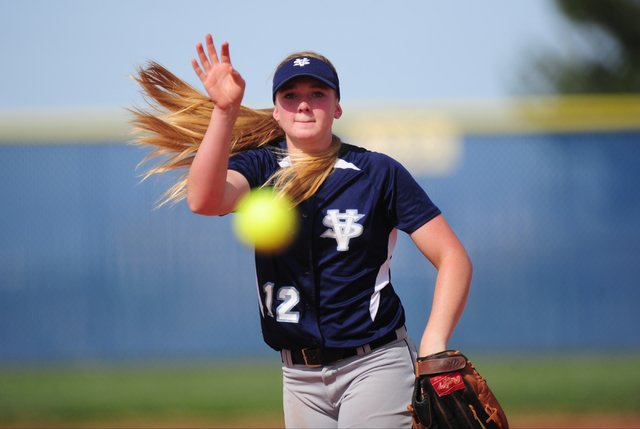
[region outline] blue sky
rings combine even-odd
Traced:
[[[140,102],[136,87],[127,76],[147,60],[156,60],[199,88],[199,82],[189,63],[195,55],[195,46],[209,31],[217,42],[230,41],[232,62],[248,83],[244,104],[254,107],[268,107],[270,103],[270,82],[273,69],[283,57],[296,50],[314,50],[328,56],[338,68],[344,101],[371,102],[473,98],[501,98],[513,94],[514,81],[528,53],[537,46],[562,46],[562,23],[550,0],[462,0],[445,2],[440,0],[381,1],[377,0],[271,1],[244,0],[70,1],[0,0],[0,109],[39,107],[127,105]]]

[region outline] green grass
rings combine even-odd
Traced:
[[[281,414],[282,396],[281,370],[277,365],[268,367],[253,364],[237,365],[226,364],[193,368],[175,366],[148,368],[114,368],[46,369],[28,370],[22,369],[0,370],[0,425],[36,422],[55,422],[147,417],[204,418],[232,418],[245,412],[249,409],[254,413]]]
[[[486,380],[507,414],[530,414],[535,413],[556,414],[640,414],[640,355],[634,353],[609,356],[601,355],[577,355],[556,357],[497,359],[484,358],[471,362]]]
[[[0,426],[92,421],[138,418],[231,419],[245,416],[249,410],[257,415],[280,416],[282,404],[281,371],[277,363],[266,366],[247,363],[232,364],[188,365],[111,367],[47,368],[0,367]],[[637,414],[640,409],[640,360],[638,355],[610,357],[569,357],[541,359],[470,357],[477,369],[486,379],[507,414],[563,413],[568,414],[590,413]]]

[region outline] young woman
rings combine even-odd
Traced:
[[[158,65],[140,71],[138,79],[149,96],[172,113],[163,116],[136,111],[138,127],[154,134],[138,140],[157,149],[153,156],[170,154],[170,160],[152,170],[150,174],[188,166],[187,177],[168,192],[168,201],[186,197],[192,212],[205,215],[221,215],[233,212],[242,196],[255,187],[272,186],[287,194],[296,203],[300,225],[298,235],[292,246],[278,255],[256,254],[256,270],[264,342],[282,354],[285,425],[289,427],[411,427],[411,417],[407,410],[414,384],[414,365],[416,358],[445,350],[466,303],[473,269],[465,250],[441,213],[402,165],[384,155],[343,143],[332,132],[333,121],[341,117],[339,78],[333,66],[325,57],[309,52],[291,55],[278,66],[273,79],[273,110],[256,112],[241,106],[246,83],[231,64],[228,43],[222,44],[219,55],[209,34],[205,46],[197,44],[198,61],[191,62],[210,99],[205,99]],[[432,310],[417,352],[406,331],[404,310],[390,282],[389,264],[399,230],[409,234],[416,246],[438,270]],[[176,143],[178,137],[188,143]]]

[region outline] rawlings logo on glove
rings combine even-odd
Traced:
[[[461,374],[458,372],[450,373],[439,376],[433,377],[430,381],[439,397],[449,394],[456,390],[461,390],[465,388]]]

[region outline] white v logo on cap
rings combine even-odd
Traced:
[[[299,58],[294,61],[293,66],[298,66],[303,67],[306,65],[310,64],[310,60],[307,58]]]

